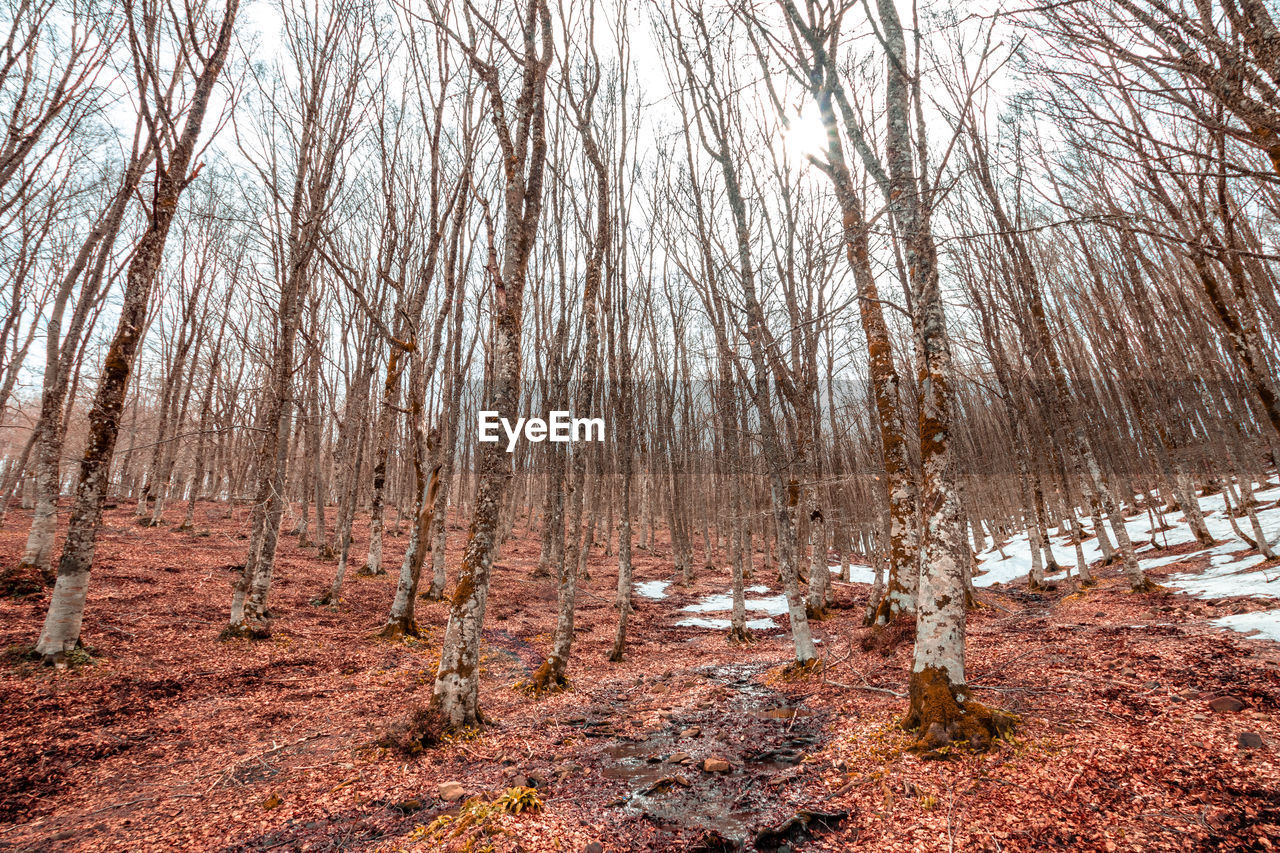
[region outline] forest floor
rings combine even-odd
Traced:
[[[988,752],[927,761],[908,751],[913,737],[900,729],[910,642],[863,650],[866,585],[837,583],[838,610],[814,626],[826,668],[792,681],[781,673],[791,654],[781,619],[749,646],[729,645],[721,630],[675,624],[728,585],[727,571],[702,570],[692,587],[678,586],[666,544],[636,553],[635,577],[654,598],[637,597],[625,663],[607,662],[615,625],[613,558],[595,551],[581,593],[569,692],[537,699],[513,688],[541,661],[554,623],[555,580],[530,578],[539,550],[534,534],[512,539],[495,568],[486,624],[481,693],[487,727],[412,758],[375,745],[387,727],[429,696],[447,609],[442,603],[419,602],[423,640],[395,644],[373,638],[393,597],[394,577],[350,577],[337,610],[308,604],[330,581],[335,565],[283,538],[273,589],[274,633],[266,641],[219,641],[247,531],[247,512],[203,504],[196,534],[138,527],[126,506],[106,513],[83,632],[95,664],[59,673],[22,657],[38,632],[48,598],[0,604],[0,850],[521,850],[732,850],[736,841],[761,850],[1280,850],[1280,645],[1215,627],[1213,619],[1266,607],[1260,598],[1194,598],[1171,590],[1130,594],[1115,569],[1097,567],[1100,583],[1082,594],[1067,587],[1032,595],[1021,581],[984,587],[969,622],[969,673],[979,699],[1020,715],[1017,734]],[[1164,550],[1154,578],[1209,569],[1209,557],[1187,543]],[[30,517],[17,511],[0,535],[0,563],[18,559]],[[495,802],[513,787],[534,786],[541,808],[508,815]],[[397,570],[405,539],[389,538],[386,563]],[[751,583],[778,590],[777,579],[758,570]],[[465,536],[457,525],[449,532],[451,556]],[[724,759],[726,772],[703,770],[706,758]],[[458,782],[466,797],[448,803],[449,782]]]

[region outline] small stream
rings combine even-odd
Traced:
[[[804,707],[788,705],[786,698],[757,682],[764,665],[732,664],[705,667],[689,672],[724,691],[711,707],[674,707],[663,728],[640,740],[616,739],[604,748],[602,775],[606,780],[624,783],[627,791],[611,805],[671,833],[701,834],[701,850],[778,849],[771,839],[758,833],[791,817],[764,782],[800,764],[822,739],[822,719]],[[708,757],[724,758],[732,766],[728,772],[705,772],[700,765]],[[680,733],[696,727],[700,734],[682,738]]]

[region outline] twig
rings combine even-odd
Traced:
[[[1093,759],[1098,747],[1094,747],[1086,758],[1079,771],[1073,776],[1065,790],[1064,793],[1070,793],[1073,788],[1082,775],[1089,763]]]
[[[113,804],[85,813],[82,817],[88,817],[106,811],[138,804],[151,801],[172,798],[194,798],[203,797],[203,794],[158,794],[151,796],[145,797]]]
[[[954,838],[952,826],[952,813],[954,808],[955,794],[954,783],[950,786],[949,797],[949,801],[947,817],[948,849],[949,853],[953,853],[954,849]]]

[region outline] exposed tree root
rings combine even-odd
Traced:
[[[794,661],[784,667],[781,673],[781,677],[785,680],[796,680],[804,678],[821,671],[822,667],[822,663],[820,659],[815,658],[805,661]]]
[[[975,750],[986,750],[991,744],[992,740],[1012,732],[1017,722],[1016,716],[987,706],[967,698],[963,703],[957,701],[957,690],[942,671],[934,667],[926,667],[923,671],[912,673],[909,685],[909,710],[902,727],[919,732],[919,740],[911,747],[911,751],[930,757],[941,757],[940,750],[958,744],[964,744]]]
[[[337,607],[340,601],[340,597],[334,594],[331,589],[309,601],[310,605],[319,607],[322,606]]]
[[[423,635],[416,621],[411,618],[406,617],[389,620],[376,635],[380,639],[391,641],[399,641],[409,638],[418,638]]]
[[[88,666],[97,666],[97,661],[91,654],[92,650],[77,640],[75,647],[69,651],[60,651],[49,654],[40,654],[33,646],[27,656],[31,660],[37,661],[46,666],[51,666],[59,670],[73,670]]]
[[[530,676],[529,681],[521,682],[517,687],[535,696],[564,691],[569,688],[569,681],[562,672],[556,670],[548,659]]]
[[[373,577],[384,576],[387,574],[386,570],[380,568],[378,572],[371,571],[369,566],[366,564],[360,568],[356,574],[359,577]]]
[[[1140,581],[1131,581],[1130,588],[1132,592],[1139,593],[1147,593],[1163,591],[1163,587],[1153,581],[1148,577],[1143,575]]]
[[[268,639],[271,635],[270,625],[265,622],[246,622],[240,625],[228,625],[219,635],[219,640],[226,641],[237,639],[245,639],[255,640]]]
[[[824,605],[815,609],[810,603],[806,603],[806,611],[808,620],[813,621],[824,621],[830,617],[830,610]]]
[[[754,642],[754,638],[751,632],[744,626],[738,629],[731,626],[728,635],[728,639],[731,644],[743,645],[747,645]]]

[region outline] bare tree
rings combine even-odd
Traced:
[[[142,114],[156,149],[152,197],[146,208],[147,224],[130,260],[120,318],[104,361],[90,418],[90,436],[81,465],[69,526],[49,608],[36,650],[48,660],[61,662],[78,646],[92,560],[124,397],[141,337],[151,290],[182,191],[193,178],[192,168],[210,100],[229,51],[239,0],[228,0],[221,15],[212,14],[207,4],[185,3],[183,17],[175,17],[172,8],[129,0],[125,4],[128,32]],[[165,75],[165,53],[179,57],[170,75]]]
[[[554,55],[551,13],[545,0],[528,0],[521,12],[521,42],[509,45],[499,34],[495,17],[483,17],[478,10],[465,9],[462,14],[465,33],[455,37],[483,84],[502,157],[504,185],[503,228],[501,262],[495,236],[490,230],[487,269],[492,285],[492,371],[485,390],[484,407],[510,419],[516,416],[521,374],[522,303],[529,260],[536,240],[541,211],[546,153],[546,77]],[[497,543],[498,523],[512,473],[511,456],[495,441],[478,450],[478,488],[469,537],[450,606],[450,614],[433,693],[433,704],[444,723],[453,728],[481,722],[478,691],[478,661],[491,564]],[[519,70],[519,93],[511,105],[505,98],[498,51],[505,51]],[[435,6],[432,11],[440,25],[448,24]]]

